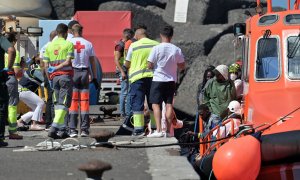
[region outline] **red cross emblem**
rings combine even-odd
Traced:
[[[76,44],[74,45],[74,49],[78,50],[77,51],[77,53],[81,53],[81,49],[85,49],[85,45],[81,45],[81,42],[80,41],[76,41]]]

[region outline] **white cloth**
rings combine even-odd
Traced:
[[[160,43],[160,44],[153,47],[150,54],[148,58],[148,61],[154,64],[154,68],[153,81],[164,82],[173,81],[177,82],[177,64],[182,63],[184,62],[184,58],[181,49],[171,43]]]
[[[218,65],[215,69],[226,79],[224,80],[228,80],[228,66],[224,65]]]
[[[19,92],[19,99],[25,103],[33,112],[32,115],[31,120],[37,121],[41,121],[42,120],[43,108],[45,103],[44,102],[40,97],[33,92],[31,91],[23,91]],[[28,121],[28,118],[30,114],[27,114],[25,117],[29,123],[30,119]],[[22,118],[25,122],[26,122],[26,120]]]
[[[45,44],[40,50],[40,57],[43,61],[44,55],[44,54],[48,45],[51,43],[49,42]]]
[[[21,118],[25,123],[29,123],[30,122],[32,118],[34,113],[32,112],[34,111],[30,111],[21,116]]]
[[[94,48],[93,47],[92,43],[81,37],[72,37],[74,38],[70,39],[70,42],[72,42],[74,46],[74,59],[72,62],[72,66],[75,68],[88,68],[89,66],[89,58],[95,56]]]
[[[68,32],[67,39],[65,40],[69,41],[74,37],[73,34],[69,33]],[[58,38],[58,36],[56,36],[52,39],[54,40]]]
[[[236,90],[237,97],[238,99],[242,97],[243,93],[243,83],[241,79],[236,79],[234,82],[234,83]]]

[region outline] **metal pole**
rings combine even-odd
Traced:
[[[260,4],[260,0],[257,0],[257,6],[261,5]]]
[[[270,13],[272,12],[272,0],[267,0],[267,12]]]

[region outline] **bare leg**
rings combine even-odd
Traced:
[[[160,105],[158,104],[152,104],[153,111],[156,124],[156,130],[157,132],[161,132],[161,112]]]
[[[170,131],[172,120],[174,116],[173,112],[173,108],[172,104],[166,104],[166,112],[167,126],[167,132],[169,133]]]

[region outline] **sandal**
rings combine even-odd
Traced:
[[[31,125],[29,129],[29,131],[41,131],[46,129],[39,125]]]

